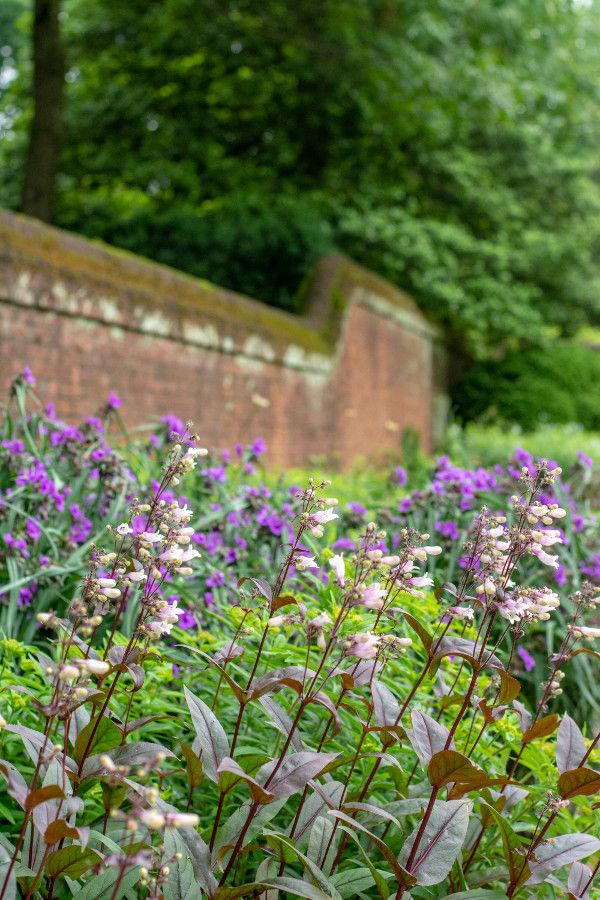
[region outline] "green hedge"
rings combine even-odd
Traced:
[[[484,420],[516,423],[525,428],[532,428],[545,422],[558,424],[576,422],[588,429],[600,429],[600,352],[568,342],[556,342],[545,347],[510,353],[502,361],[487,361],[473,365],[455,387],[453,394],[455,412],[460,421]]]

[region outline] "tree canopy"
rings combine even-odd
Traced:
[[[469,356],[484,356],[497,349],[574,333],[582,323],[599,319],[597,256],[600,236],[600,206],[596,175],[600,142],[598,37],[600,21],[596,4],[561,0],[224,0],[63,0],[61,23],[68,62],[64,145],[57,187],[56,224],[111,242],[284,307],[293,307],[301,279],[318,256],[333,247],[343,250],[411,292],[422,307],[453,333]],[[0,76],[0,202],[16,207],[29,123],[31,71],[26,35],[31,19],[28,0],[8,0],[0,16],[0,43],[6,66]]]

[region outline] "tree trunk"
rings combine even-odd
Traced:
[[[33,39],[34,86],[34,112],[25,167],[22,197],[22,211],[45,221],[51,221],[54,209],[55,189],[64,132],[64,102],[65,56],[60,33],[59,12],[61,0],[35,0]]]

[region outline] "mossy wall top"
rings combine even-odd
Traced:
[[[89,414],[101,401],[105,388],[122,391],[126,419],[137,425],[170,410],[191,417],[219,447],[261,433],[273,446],[272,458],[281,463],[298,464],[318,455],[343,464],[361,454],[377,454],[398,445],[402,429],[409,427],[419,432],[426,447],[431,442],[434,399],[433,345],[438,336],[410,298],[393,285],[338,254],[323,258],[302,287],[305,315],[295,316],[133,255],[6,211],[0,211],[0,374],[4,387],[25,363],[37,373],[41,394],[57,403],[65,418]]]

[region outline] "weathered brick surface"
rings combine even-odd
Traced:
[[[60,416],[74,422],[99,407],[112,389],[123,398],[122,414],[129,425],[146,424],[167,411],[192,420],[208,445],[221,448],[262,435],[269,445],[271,461],[297,466],[318,457],[343,465],[362,455],[375,458],[398,445],[404,428],[415,428],[427,448],[431,441],[435,386],[433,351],[436,335],[409,298],[391,285],[340,256],[323,259],[308,287],[307,316],[295,317],[160,266],[6,212],[0,212],[0,386],[4,394],[14,374],[29,364],[37,377],[40,397],[55,402]]]

